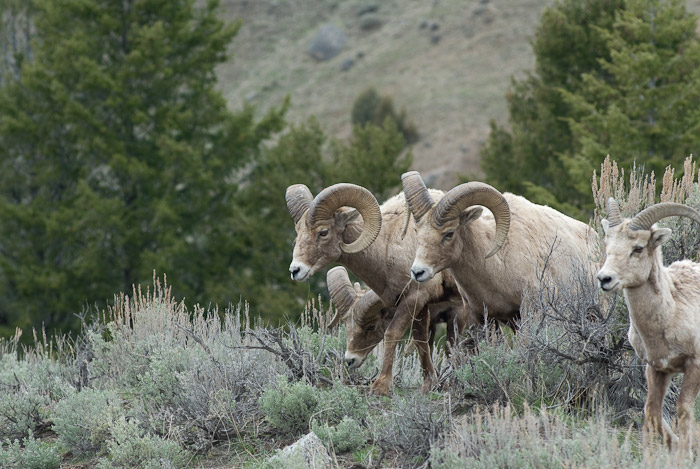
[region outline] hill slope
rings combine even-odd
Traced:
[[[293,99],[289,117],[293,122],[303,121],[312,115],[317,116],[329,133],[343,138],[351,134],[350,111],[357,95],[369,86],[393,97],[396,108],[404,108],[419,130],[422,139],[413,146],[414,160],[413,169],[421,171],[429,185],[447,190],[456,183],[458,174],[479,174],[479,149],[489,133],[489,119],[505,122],[507,115],[505,96],[512,76],[520,76],[535,65],[530,41],[543,11],[551,0],[382,0],[222,0],[222,9],[227,21],[242,20],[242,27],[233,44],[232,60],[219,68],[219,79],[225,96],[234,109],[248,102],[263,110],[280,104],[287,94]],[[319,29],[324,24],[336,25],[345,32],[347,41],[342,51],[330,60],[318,62],[306,52]],[[700,0],[692,0],[687,6],[694,12],[700,11]],[[342,65],[351,61],[353,65],[344,71]]]

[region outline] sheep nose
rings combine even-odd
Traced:
[[[301,270],[300,267],[290,267],[289,272],[290,270],[291,276],[291,278],[294,280]]]
[[[424,276],[426,272],[424,268],[412,268],[411,270],[411,274],[414,280],[420,281],[420,279]]]
[[[348,368],[352,368],[356,360],[356,358],[348,358],[345,360]]]
[[[597,277],[601,285],[602,286],[608,283],[612,280],[612,277],[606,274],[600,273]]]

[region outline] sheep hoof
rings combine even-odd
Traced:
[[[391,390],[389,385],[383,380],[378,379],[371,385],[370,389],[370,393],[374,395],[379,395],[389,397],[391,396]]]

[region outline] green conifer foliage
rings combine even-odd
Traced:
[[[236,300],[216,289],[231,273],[210,262],[228,252],[238,222],[231,199],[236,190],[235,175],[255,154],[261,142],[283,126],[282,110],[273,110],[258,121],[250,108],[233,114],[216,88],[215,66],[226,59],[226,50],[239,25],[223,23],[217,16],[218,1],[162,0],[41,0],[36,2],[34,60],[24,62],[20,78],[0,89],[0,326],[24,325],[72,326],[83,305],[108,301],[117,291],[131,292],[131,285],[150,281],[154,270],[167,274],[176,296],[202,302]]]

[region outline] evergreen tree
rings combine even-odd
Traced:
[[[696,105],[700,100],[700,42],[696,33],[697,17],[688,13],[681,0],[628,0],[625,10],[618,11],[612,29],[600,31],[611,53],[609,59],[601,61],[603,74],[583,74],[583,87],[577,93],[567,90],[563,92],[565,99],[576,111],[569,121],[576,144],[571,155],[564,159],[570,178],[591,174],[609,153],[621,166],[643,165],[647,171],[661,174],[667,165],[679,166],[687,155],[700,151],[700,111]],[[580,187],[579,192],[586,193],[588,188]]]
[[[154,271],[167,274],[176,296],[193,301],[226,303],[239,300],[217,286],[230,283],[232,266],[220,262],[230,250],[240,222],[232,202],[236,189],[236,172],[252,159],[263,140],[283,126],[282,109],[272,111],[257,122],[251,108],[233,115],[216,87],[215,66],[226,59],[226,50],[239,26],[223,23],[217,16],[218,1],[172,0],[36,0],[34,61],[23,61],[20,78],[0,89],[0,325],[71,326],[82,305],[108,300],[118,291],[130,292],[132,284],[148,283]]]
[[[680,0],[642,0],[612,1],[592,0],[583,2],[566,1],[556,4],[544,14],[534,44],[537,64],[536,73],[519,82],[514,82],[509,101],[511,132],[494,124],[483,154],[483,167],[489,181],[502,189],[522,193],[535,202],[546,203],[575,216],[587,219],[593,207],[590,191],[590,176],[608,153],[627,168],[635,162],[659,173],[668,163],[678,163],[691,152],[697,152],[699,115],[694,104],[700,96],[698,35],[695,30],[697,19],[688,13]]]
[[[566,120],[575,112],[559,91],[565,89],[575,92],[582,87],[581,75],[585,73],[602,74],[599,58],[609,58],[608,46],[601,33],[612,26],[615,11],[622,8],[623,0],[561,0],[545,10],[533,42],[536,63],[535,70],[521,80],[513,80],[508,96],[509,126],[505,127],[492,122],[490,135],[482,152],[482,165],[487,181],[500,189],[522,194],[536,202],[548,204],[572,214],[577,213],[584,200],[574,199],[561,156],[572,152],[574,140]]]

